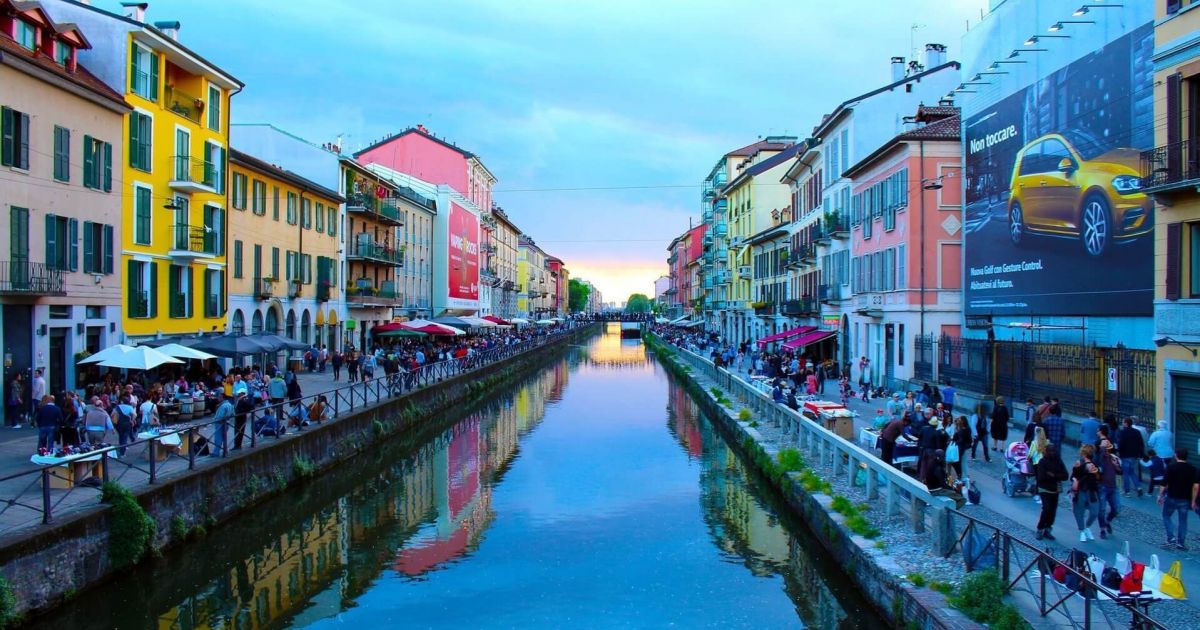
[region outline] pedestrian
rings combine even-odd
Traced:
[[[1095,453],[1095,445],[1085,444],[1080,447],[1079,458],[1073,466],[1071,472],[1073,513],[1080,533],[1079,537],[1080,543],[1095,539],[1089,527],[1097,520],[1099,502],[1098,489],[1100,472],[1093,460]],[[1057,451],[1057,445],[1051,444]]]
[[[942,390],[942,401],[946,410],[951,414],[953,414],[956,392],[951,380],[947,377],[945,386]]]
[[[324,373],[328,359],[328,355],[329,355],[327,347],[323,344],[322,344],[319,351],[318,360],[318,370],[320,373]]]
[[[1055,540],[1051,532],[1055,522],[1062,482],[1068,479],[1068,473],[1059,455],[1056,447],[1048,444],[1045,452],[1034,469],[1038,493],[1041,498],[1041,510],[1037,526],[1037,539],[1044,539]]]
[[[280,372],[276,372],[274,376],[269,383],[267,389],[270,404],[273,408],[279,431],[284,430],[284,415],[283,404],[286,399],[288,386]]]
[[[1174,446],[1174,435],[1169,429],[1169,423],[1165,420],[1160,420],[1157,424],[1157,428],[1149,437],[1146,444],[1148,451],[1151,450],[1159,454],[1158,459],[1162,459],[1165,467],[1166,463],[1166,458],[1173,452]]]
[[[864,402],[870,402],[870,392],[872,384],[872,377],[870,360],[862,356],[859,363],[860,377],[861,397]]]
[[[128,394],[122,394],[118,404],[114,408],[110,416],[118,437],[118,442],[121,447],[118,451],[118,457],[124,457],[126,450],[125,445],[133,441],[134,427],[136,412]]]
[[[1100,535],[1102,539],[1112,535],[1111,521],[1116,518],[1119,508],[1117,493],[1117,479],[1121,471],[1121,462],[1112,451],[1112,444],[1104,440],[1097,451],[1096,458],[1096,464],[1100,472],[1098,488],[1098,515]]]
[[[51,395],[44,395],[35,416],[39,433],[38,440],[38,449],[47,449],[52,451],[56,442],[56,439],[63,421],[63,412],[55,403],[55,397]]]
[[[293,373],[288,373],[292,377],[287,383],[287,395],[290,402],[294,405],[299,404],[302,397],[301,387],[295,374]]]
[[[346,365],[348,380],[349,383],[354,383],[358,381],[359,359],[357,351],[352,351],[347,353],[346,360]]]
[[[945,488],[947,477],[945,459],[945,451],[941,449],[937,449],[930,456],[926,467],[925,484],[928,490],[933,491]]]
[[[1135,490],[1139,498],[1143,495],[1137,476],[1138,461],[1145,455],[1145,444],[1141,434],[1134,426],[1132,418],[1126,417],[1123,422],[1123,427],[1118,431],[1116,439],[1116,447],[1120,460],[1122,479],[1122,494],[1127,497]]]
[[[6,422],[10,428],[18,429],[22,427],[22,422],[25,408],[24,389],[24,385],[21,371],[16,371],[9,385],[9,394],[6,400]]]
[[[341,369],[343,364],[344,358],[341,352],[333,351],[331,358],[331,364],[334,382],[340,382]]]
[[[994,407],[991,415],[990,432],[993,442],[993,450],[1000,451],[1007,446],[1009,416],[1009,412],[1004,400],[1003,396],[997,396],[994,400]]]
[[[1196,468],[1187,462],[1188,453],[1187,448],[1176,448],[1174,461],[1166,467],[1165,484],[1158,494],[1158,502],[1162,507],[1162,515],[1167,541],[1163,548],[1188,551],[1186,543],[1188,512],[1197,508],[1200,491],[1200,482]],[[1175,515],[1177,519],[1177,527],[1173,526],[1172,519]]]
[[[1065,422],[1061,415],[1061,410],[1058,404],[1054,402],[1051,406],[1048,411],[1041,419],[1048,440],[1061,450],[1065,437]]]
[[[1085,419],[1081,421],[1080,428],[1080,444],[1099,444],[1099,428],[1102,422],[1093,409]]]
[[[114,431],[113,423],[109,415],[102,406],[98,396],[93,396],[89,405],[84,409],[83,424],[87,440],[90,445],[95,446],[105,443],[108,432]]]
[[[973,441],[972,434],[969,424],[966,417],[961,415],[955,420],[954,427],[954,431],[951,437],[951,441],[957,445],[958,456],[955,461],[950,462],[960,480],[967,478],[965,460],[965,456]]]
[[[887,416],[889,420],[893,420],[897,418],[902,414],[903,406],[900,400],[900,396],[899,392],[894,392],[886,404]]]
[[[976,447],[982,444],[982,450],[985,461],[990,463],[990,456],[988,443],[989,429],[989,425],[985,403],[981,402],[976,406],[974,413],[971,418],[972,423],[975,428],[975,434],[971,448],[971,453],[972,459],[976,459]]]
[[[1157,455],[1158,451],[1152,448],[1147,450],[1146,456],[1138,463],[1142,467],[1148,469],[1150,478],[1149,485],[1146,491],[1148,495],[1154,495],[1156,487],[1160,488],[1165,485],[1165,473],[1168,462]]]
[[[880,433],[881,453],[881,458],[885,463],[893,466],[899,468],[894,461],[894,451],[896,443],[900,436],[904,434],[911,422],[910,417],[906,414],[900,419],[891,421]]]
[[[37,405],[48,394],[45,380],[42,374],[42,369],[34,369],[31,385],[31,403]]]
[[[235,413],[233,443],[233,450],[240,450],[242,447],[248,417],[253,414],[256,405],[252,397],[248,395],[245,391],[239,391],[235,396],[234,409]],[[250,431],[254,430],[253,425]]]
[[[222,457],[226,455],[228,435],[227,436],[229,422],[234,416],[234,406],[230,397],[221,392],[222,399],[214,414],[212,425],[213,427],[212,442],[214,447],[210,455],[212,457]]]

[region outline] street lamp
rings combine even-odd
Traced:
[[[1032,46],[1038,43],[1041,39],[1046,38],[1070,38],[1070,35],[1033,35],[1028,38],[1023,44],[1027,46]]]
[[[1077,17],[1085,15],[1089,13],[1090,9],[1099,8],[1119,8],[1125,6],[1122,4],[1085,4],[1073,12],[1073,16]]]
[[[1065,28],[1065,24],[1093,24],[1096,22],[1089,20],[1065,20],[1054,23],[1048,28],[1048,32],[1057,32],[1061,31]]]

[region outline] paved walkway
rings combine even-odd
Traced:
[[[1077,549],[1097,555],[1111,566],[1125,541],[1129,541],[1132,559],[1148,564],[1151,554],[1158,554],[1161,568],[1165,573],[1173,560],[1182,560],[1184,584],[1192,598],[1189,602],[1192,606],[1200,607],[1200,546],[1200,520],[1193,513],[1189,518],[1188,552],[1168,551],[1159,547],[1165,540],[1160,507],[1152,497],[1119,497],[1119,515],[1113,522],[1114,535],[1108,539],[1100,539],[1097,525],[1091,526],[1096,540],[1080,543],[1069,500],[1065,492],[1059,508],[1054,531],[1056,545],[1048,541],[1043,544],[1049,548]],[[967,458],[965,472],[982,491],[981,505],[1018,523],[1027,524],[1031,538],[1041,511],[1040,505],[1027,495],[1008,498],[1002,491],[1001,480],[1005,471],[1003,453],[991,452],[991,462],[986,462],[981,451],[976,459]],[[863,428],[871,425],[877,410],[885,408],[886,399],[872,399],[870,404],[854,398],[847,406],[859,414],[855,421],[855,436]],[[1067,446],[1062,457],[1069,468],[1078,455],[1075,447]],[[840,402],[835,383],[827,383],[825,399]],[[1014,428],[1009,437],[1019,435]],[[1065,551],[1054,555],[1065,558]]]

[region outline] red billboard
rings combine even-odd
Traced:
[[[448,271],[448,307],[475,307],[479,298],[479,264],[480,228],[478,216],[451,201],[449,214]]]

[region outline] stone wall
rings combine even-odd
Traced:
[[[235,453],[218,465],[181,473],[136,491],[139,503],[156,522],[155,550],[182,543],[179,527],[172,522],[181,520],[187,531],[230,521],[264,499],[303,481],[305,476],[331,469],[394,437],[445,428],[457,415],[445,413],[481,400],[497,388],[512,383],[559,356],[561,349],[599,331],[594,324],[526,353],[505,359],[480,371],[461,375],[367,408],[333,422],[313,426],[294,438],[267,442]],[[51,608],[115,573],[108,558],[109,509],[99,502],[95,508],[76,512],[41,529],[0,537],[0,575],[7,581],[16,601],[16,615],[27,615]]]

